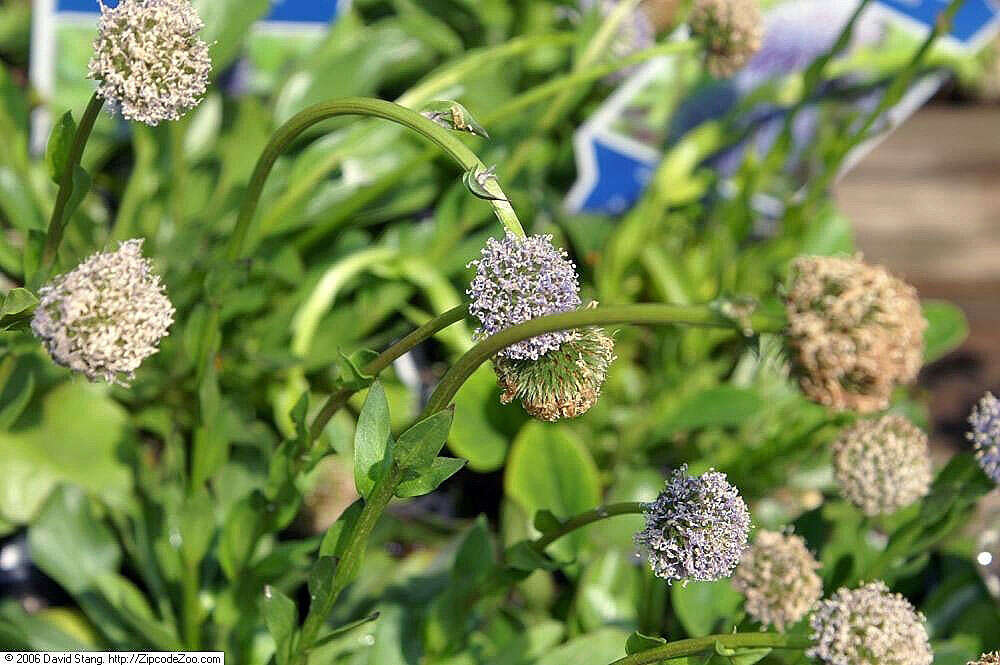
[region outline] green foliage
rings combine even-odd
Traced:
[[[595,14],[571,22],[561,2],[357,0],[323,36],[250,36],[251,24],[269,8],[265,0],[196,0],[218,76],[246,53],[263,65],[240,96],[214,81],[203,103],[181,122],[127,130],[103,113],[72,176],[54,274],[124,239],[141,236],[177,310],[171,333],[127,388],[90,385],[51,363],[30,332],[49,218],[77,131],[72,112],[58,108],[44,156],[28,151],[29,110],[39,103],[21,83],[27,2],[0,7],[0,410],[0,535],[26,531],[33,564],[60,588],[63,607],[30,613],[11,599],[0,600],[0,648],[224,650],[232,663],[357,665],[602,665],[683,639],[706,637],[696,653],[667,661],[673,665],[800,664],[802,651],[723,645],[716,635],[759,632],[729,581],[664,585],[637,556],[632,537],[645,521],[637,509],[573,528],[572,518],[599,506],[653,500],[672,467],[724,470],[748,501],[760,528],[794,526],[820,558],[826,592],[878,576],[921,603],[940,663],[961,665],[1000,643],[1000,612],[979,576],[967,527],[979,499],[993,487],[969,453],[956,455],[940,469],[930,495],[899,514],[869,521],[837,496],[829,473],[828,444],[852,418],[807,402],[791,377],[779,327],[745,337],[731,322],[721,327],[615,325],[615,354],[600,402],[582,418],[553,424],[535,422],[516,404],[504,405],[488,359],[463,383],[446,410],[422,414],[430,392],[474,345],[472,320],[461,320],[400,349],[410,332],[463,302],[473,261],[487,238],[503,232],[490,210],[501,187],[528,233],[551,233],[578,265],[584,298],[605,304],[672,303],[724,314],[725,302],[779,318],[789,263],[796,255],[855,253],[852,226],[826,191],[859,127],[858,111],[835,94],[856,61],[818,62],[754,92],[758,101],[782,109],[812,98],[822,131],[813,144],[749,150],[735,172],[724,178],[705,160],[732,150],[746,131],[749,103],[682,132],[681,101],[712,89],[696,44],[679,41],[671,80],[641,99],[665,155],[642,198],[622,216],[569,214],[562,200],[573,179],[572,134],[621,81],[601,74],[613,35]],[[339,118],[319,123],[284,145],[265,184],[238,261],[229,260],[231,236],[259,157],[280,125],[311,104],[356,95],[395,98],[474,151],[490,169],[457,169],[422,137],[378,118]],[[963,312],[943,301],[926,301],[926,363],[958,349],[969,332]],[[904,49],[855,82],[869,92],[891,80],[916,44],[893,32]],[[900,388],[892,410],[927,419],[920,391]]]

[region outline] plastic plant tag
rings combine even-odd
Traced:
[[[785,0],[772,5],[765,16],[765,35],[762,48],[741,71],[728,80],[708,79],[692,56],[670,56],[654,60],[630,76],[573,136],[579,177],[563,203],[568,211],[621,215],[638,200],[663,154],[691,130],[709,120],[720,119],[752,95],[770,85],[774,89],[740,115],[738,131],[748,138],[721,150],[707,162],[724,177],[737,171],[748,147],[765,154],[785,119],[788,107],[781,94],[786,77],[799,73],[831,47],[858,4],[857,0]],[[816,104],[807,105],[796,117],[793,142],[798,149],[813,143],[820,124],[820,105],[838,101],[844,115],[869,111],[877,105],[882,91],[851,97],[840,93],[858,81],[882,76],[889,49],[912,53],[947,3],[943,0],[875,0],[857,22],[851,42],[835,63],[833,79],[824,88]],[[903,97],[875,124],[876,135],[851,151],[838,175],[842,175],[937,92],[948,74],[934,71],[916,79]],[[950,36],[941,42],[950,50],[971,52],[1000,30],[999,10],[988,0],[967,0],[955,19]],[[793,162],[787,171],[797,173],[796,188],[810,179],[809,169]],[[766,216],[780,215],[781,210],[759,211]],[[790,158],[797,161],[801,150],[794,149]],[[754,198],[764,202],[767,194],[758,192]]]

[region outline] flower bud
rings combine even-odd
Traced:
[[[175,311],[165,294],[159,276],[154,273],[150,262],[141,255],[142,239],[134,239],[122,243],[116,252],[95,253],[69,273],[56,277],[39,291],[39,302],[30,327],[56,363],[83,374],[91,381],[99,379],[125,386],[145,358],[157,352],[160,339],[167,335]]]
[[[822,595],[822,581],[815,571],[821,567],[800,536],[771,531],[761,530],[737,567],[733,580],[733,586],[746,597],[745,608],[748,614],[766,627],[772,625],[779,631],[784,631],[785,627],[796,623],[805,616]]]
[[[890,593],[884,581],[875,581],[855,590],[842,588],[831,597],[818,603],[810,621],[814,646],[807,651],[807,656],[817,659],[826,665],[931,665],[933,658],[924,619],[902,595]]]
[[[469,267],[475,267],[476,273],[467,292],[471,299],[470,311],[482,324],[475,332],[476,339],[486,338],[512,326],[546,315],[575,310],[580,306],[579,288],[575,265],[568,259],[565,251],[556,249],[551,242],[552,237],[538,235],[521,238],[508,232],[503,240],[490,238],[479,259],[470,262]],[[574,337],[573,331],[559,331],[544,334],[513,344],[499,352],[498,357],[511,360],[536,360]]]
[[[647,547],[650,566],[656,575],[668,581],[683,580],[714,581],[731,575],[745,553],[751,524],[749,511],[738,490],[729,483],[725,474],[711,470],[697,477],[688,476],[687,466],[674,471],[655,501],[645,506],[646,527],[635,536],[635,543]]]
[[[739,70],[761,46],[763,35],[763,19],[756,0],[695,0],[689,16],[689,26],[694,35],[702,37],[706,41],[707,55],[706,64],[710,73],[714,76],[722,78],[731,76]]]
[[[614,339],[598,328],[579,329],[556,350],[549,352],[536,360],[512,360],[498,357],[493,361],[499,383],[503,389],[500,402],[506,404],[517,398],[528,413],[538,419],[552,422],[565,418],[573,418],[585,413],[597,403],[609,366],[614,360]]]
[[[1000,482],[1000,401],[992,393],[987,392],[974,408],[968,419],[972,429],[966,436],[973,443],[978,461],[986,474],[996,482]]]
[[[864,420],[844,430],[833,445],[833,458],[835,477],[844,496],[865,514],[871,516],[892,513],[917,501],[928,493],[933,477],[927,435],[903,417],[892,414],[873,420]]]
[[[921,366],[926,325],[915,289],[882,268],[867,265],[857,258],[811,256],[798,258],[793,265],[793,279],[786,297],[786,310],[789,321],[788,340],[801,388],[810,399],[833,408],[870,412],[887,408],[894,386],[913,382]]]
[[[211,67],[208,45],[196,35],[204,25],[189,0],[121,0],[114,9],[102,3],[98,32],[89,66],[88,77],[99,82],[97,92],[127,119],[155,126],[165,120],[177,120],[197,105],[207,89]]]

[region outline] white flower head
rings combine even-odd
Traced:
[[[98,93],[127,119],[155,126],[164,120],[177,120],[197,105],[206,91],[212,67],[208,45],[196,35],[203,27],[203,23],[189,0],[121,0],[114,9],[101,3],[101,14],[88,76],[98,82]]]
[[[101,379],[125,386],[145,358],[157,352],[160,339],[167,335],[175,310],[165,293],[159,276],[153,272],[151,263],[141,255],[142,239],[134,239],[122,243],[116,252],[95,253],[70,272],[56,277],[39,291],[40,301],[30,326],[56,363],[83,374],[91,381]]]

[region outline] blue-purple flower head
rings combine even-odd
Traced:
[[[470,312],[482,323],[475,333],[477,339],[488,337],[508,328],[541,316],[576,310],[581,304],[576,267],[563,250],[556,249],[552,244],[550,235],[537,235],[520,238],[508,232],[503,240],[489,239],[479,258],[468,265],[477,269],[467,293],[471,297]],[[562,343],[572,338],[572,331],[560,331],[540,335],[511,345],[499,352],[499,356],[513,360],[536,360],[547,353],[559,349]]]
[[[971,429],[967,436],[974,446],[977,458],[985,473],[996,482],[1000,483],[1000,401],[992,393],[987,392],[974,408],[969,418]]]
[[[646,525],[635,537],[635,542],[647,548],[649,562],[655,574],[669,582],[681,580],[714,581],[731,576],[746,551],[751,524],[749,510],[735,487],[729,483],[725,474],[711,470],[697,477],[689,476],[686,465],[674,471],[656,500],[645,507]]]

